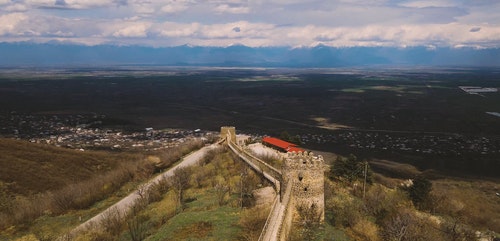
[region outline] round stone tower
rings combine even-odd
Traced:
[[[283,179],[285,186],[292,185],[291,191],[292,201],[292,206],[294,206],[296,214],[303,216],[307,215],[309,219],[313,218],[317,221],[324,222],[324,161],[322,155],[314,156],[312,152],[309,153],[305,152],[288,152],[284,158],[283,167]]]

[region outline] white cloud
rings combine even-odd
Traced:
[[[379,5],[384,4],[388,2],[388,0],[373,0],[369,1],[363,0],[339,0],[339,2],[347,4],[354,4],[371,5]]]
[[[146,37],[147,35],[148,26],[140,24],[133,24],[135,25],[125,27],[113,33],[113,36],[116,37]]]
[[[57,31],[51,34],[55,35],[53,36],[62,37],[71,37],[75,36],[75,34],[71,32],[64,32],[60,30]]]
[[[198,23],[184,24],[172,22],[166,22],[161,24],[156,27],[156,31],[159,36],[172,38],[187,37],[193,37],[197,34],[200,29],[200,24]]]
[[[314,3],[314,2],[318,3],[318,1],[316,0],[254,0],[251,2],[258,4],[267,4],[265,5],[271,4],[275,4],[286,5],[295,4]]]
[[[138,4],[134,6],[134,9],[136,13],[143,14],[147,15],[155,13],[156,10],[155,7],[148,4]]]
[[[188,9],[190,5],[192,2],[188,0],[169,0],[171,1],[167,1],[166,3],[161,9],[162,12],[170,14],[175,13],[182,12]]]
[[[235,14],[245,14],[250,12],[250,10],[248,7],[240,6],[233,6],[226,4],[221,4],[223,5],[219,5],[214,8],[214,11],[220,14],[226,13]]]
[[[453,7],[457,6],[457,3],[447,0],[418,0],[416,1],[410,1],[401,3],[400,5],[406,7],[418,8],[435,7]]]
[[[181,12],[187,9],[188,7],[185,5],[166,5],[161,8],[161,10],[162,12],[167,13],[174,13]]]
[[[55,5],[56,1],[54,0],[25,0],[25,3],[29,5],[40,6],[51,6]]]
[[[500,3],[496,0],[458,1],[450,0],[411,0],[403,1],[381,0],[219,0],[32,0],[18,1],[0,0],[0,42],[9,41],[30,35],[33,41],[62,40],[92,44],[106,42],[160,46],[180,45],[184,44],[225,46],[237,43],[252,46],[313,46],[319,44],[334,46],[473,46],[500,47]]]
[[[190,0],[166,0],[168,1],[160,0],[130,0],[128,3],[128,7],[132,9],[136,13],[141,14],[147,16],[152,16],[158,13],[160,14],[163,13],[171,14],[180,12],[184,11],[188,9],[193,2]]]
[[[116,5],[113,0],[25,0],[24,3],[31,6],[36,7],[56,8],[65,9],[89,9],[103,7],[108,7]]]
[[[237,22],[222,24],[218,24],[206,25],[201,28],[201,37],[208,39],[245,39],[266,38],[272,36],[272,31],[275,30],[275,26],[270,24],[255,23],[251,23],[246,21],[241,21]],[[238,28],[240,31],[234,31],[234,28]]]
[[[9,5],[5,7],[5,10],[9,12],[22,12],[27,11],[28,8],[23,4],[16,3],[16,4]]]
[[[483,5],[473,6],[468,9],[469,14],[457,18],[457,22],[476,24],[500,24],[500,14],[498,14],[500,10],[500,1],[487,5]]]
[[[0,15],[0,36],[3,35],[16,35],[18,34],[18,30],[20,23],[28,18],[24,13],[10,13],[12,14]]]
[[[113,6],[114,6],[114,2],[111,0],[64,0],[65,4],[64,6],[68,8],[81,9],[86,9],[98,7]]]

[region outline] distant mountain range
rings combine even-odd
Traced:
[[[117,65],[154,65],[177,66],[210,66],[233,67],[290,67],[295,68],[308,67],[345,67],[375,65],[413,65],[436,66],[474,66],[479,67],[500,66],[500,49],[446,48],[409,47],[405,48],[385,47],[353,47],[337,48],[321,45],[314,47],[291,48],[287,47],[249,47],[241,45],[236,45],[225,47],[203,47],[183,45],[184,46],[156,48],[152,47],[103,45],[93,46],[73,45],[56,43],[37,44],[22,42],[24,43],[0,43],[0,66],[6,67],[27,66],[73,66],[84,65],[88,66]]]

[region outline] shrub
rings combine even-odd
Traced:
[[[147,217],[140,214],[140,209],[141,211],[143,207],[140,205],[134,205],[131,210],[128,216],[127,221],[127,227],[128,233],[132,241],[141,241],[145,239],[147,235],[146,230],[147,232],[147,228],[145,224],[148,218]]]
[[[99,223],[102,230],[112,235],[116,236],[121,233],[124,218],[121,212],[116,208],[113,208],[103,213],[103,216]]]
[[[160,201],[163,197],[163,194],[167,193],[170,188],[170,184],[168,180],[167,179],[163,179],[159,181],[159,182],[152,185],[150,187],[148,190],[148,199],[149,203],[154,202]]]
[[[44,214],[44,211],[47,210],[48,205],[45,199],[46,195],[39,194],[28,198],[20,196],[15,199],[14,203],[13,214],[11,217],[11,223],[13,224],[26,223],[30,223],[34,221],[38,217]]]
[[[24,236],[13,241],[40,241],[35,235],[31,234]]]
[[[13,203],[12,201],[13,197],[10,193],[8,189],[8,184],[4,183],[5,182],[0,181],[0,213],[12,213]]]
[[[174,170],[174,175],[171,177],[170,181],[172,188],[176,191],[177,199],[178,211],[182,211],[184,207],[184,193],[187,188],[188,188],[190,180],[191,172],[192,174],[191,169],[187,168],[178,168]]]
[[[116,241],[116,237],[102,230],[96,229],[90,229],[92,230],[87,230],[87,231],[77,236],[74,240],[75,241]]]
[[[363,212],[363,203],[358,199],[345,196],[341,196],[332,200],[333,202],[329,205],[331,209],[329,210],[332,214],[330,222],[335,225],[338,226],[351,227],[355,225],[365,214]]]
[[[379,236],[378,229],[377,225],[365,219],[361,219],[352,227],[352,231],[357,240],[376,241],[381,240]]]
[[[322,213],[320,212],[316,203],[314,203],[310,206],[307,204],[302,204],[297,206],[297,211],[299,215],[300,219],[299,222],[303,224],[305,226],[313,226],[320,223],[321,219]]]
[[[5,228],[9,226],[24,223],[28,223],[46,213],[57,214],[61,214],[73,209],[84,209],[105,198],[117,190],[127,182],[134,178],[138,180],[143,180],[150,177],[161,165],[155,167],[152,163],[145,160],[137,161],[137,156],[133,156],[131,160],[125,161],[110,171],[96,175],[86,180],[67,185],[58,190],[47,191],[45,194],[41,194],[25,197],[20,196],[13,199],[6,192],[2,192],[2,188],[0,185],[0,199],[8,197],[11,202],[1,202],[0,219],[0,228]],[[194,150],[203,146],[203,142],[198,140],[194,140],[177,147],[164,151],[160,158],[164,167],[168,167],[179,159],[184,155]],[[153,199],[159,199],[158,195],[151,193]],[[106,154],[98,157],[107,157]]]
[[[451,241],[472,240],[476,240],[477,238],[474,230],[469,227],[466,225],[460,223],[459,220],[455,219],[451,219],[442,223],[441,227],[444,232],[446,233],[447,239]]]
[[[270,210],[270,206],[261,207],[263,206],[254,207],[249,209],[245,209],[240,216],[239,224],[242,229],[241,236],[240,234],[239,240],[245,240],[249,241],[258,240],[262,230],[264,226]]]
[[[429,180],[424,177],[420,175],[413,179],[413,185],[409,186],[406,190],[407,191],[410,198],[416,207],[420,209],[424,209],[428,208],[432,204],[429,204],[430,198],[429,200],[429,195],[432,189],[432,184]]]
[[[442,240],[444,240],[444,238],[439,230],[435,226],[435,224],[428,220],[418,216],[414,210],[407,208],[399,208],[394,212],[387,216],[382,222],[381,226],[382,230],[381,235],[384,240],[393,241],[391,240],[412,241]]]
[[[258,158],[272,166],[276,168],[280,169],[282,164],[282,161],[278,155],[264,154],[257,154],[259,155],[254,155]]]
[[[156,164],[156,169],[161,170],[169,167],[176,162],[183,156],[189,153],[194,150],[201,148],[205,144],[200,140],[196,139],[185,143],[182,145],[168,149],[157,154],[160,158],[161,162]]]
[[[225,196],[229,193],[229,189],[230,191],[229,185],[226,184],[225,181],[219,181],[221,182],[217,182],[214,186],[214,189],[216,194],[217,202],[219,206],[226,204]]]
[[[390,189],[386,188],[378,184],[374,184],[367,192],[364,201],[365,209],[369,214],[375,217],[377,222],[379,222],[384,219],[388,214],[395,212],[396,208],[406,207],[410,207],[410,202],[404,192],[398,189]]]
[[[299,220],[294,224],[298,226],[298,232],[292,232],[291,236],[291,240],[313,240],[317,239],[318,234],[318,230],[320,227],[321,214],[318,209],[318,206],[314,203],[310,206],[307,204],[297,205],[297,211],[299,215]]]
[[[330,174],[329,176],[331,180],[337,179],[341,179],[345,180],[349,183],[359,179],[363,179],[365,175],[365,167],[366,169],[366,178],[367,183],[372,183],[372,176],[373,174],[367,162],[357,160],[357,157],[352,154],[350,154],[347,158],[339,156],[338,155],[330,170]]]

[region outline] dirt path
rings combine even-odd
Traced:
[[[68,235],[69,237],[73,237],[82,231],[92,227],[92,225],[99,224],[102,220],[112,214],[118,212],[121,214],[125,214],[131,207],[140,197],[138,190],[135,191],[97,215],[81,224],[72,230]],[[218,144],[214,144],[209,146],[206,146],[184,157],[182,161],[172,168],[166,171],[152,179],[147,182],[139,187],[143,190],[146,190],[156,183],[164,179],[171,177],[174,173],[176,169],[193,165],[197,164],[200,159],[211,149],[215,148]],[[66,240],[64,236],[58,240]]]

